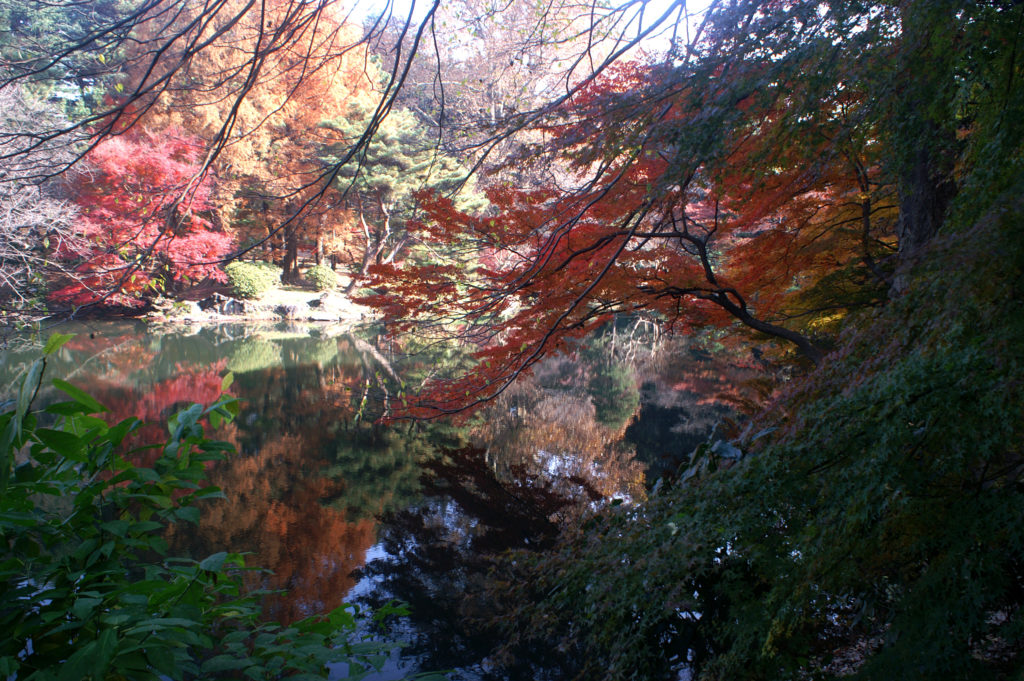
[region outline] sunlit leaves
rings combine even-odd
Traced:
[[[210,199],[213,181],[209,174],[198,176],[203,146],[197,138],[172,130],[159,136],[138,130],[99,144],[88,156],[89,168],[76,175],[73,191],[81,213],[75,229],[86,239],[77,247],[62,246],[58,254],[76,270],[77,278],[51,295],[56,301],[78,305],[98,302],[107,305],[139,306],[144,299],[165,288],[207,278],[223,281],[226,277],[216,261],[229,250],[233,238],[212,222]]]

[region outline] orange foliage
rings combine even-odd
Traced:
[[[241,0],[232,0],[233,12],[221,12],[215,21],[205,27],[203,36],[212,43],[194,57],[188,74],[152,102],[146,123],[153,128],[178,126],[201,135],[209,143],[219,139],[223,144],[216,166],[222,190],[217,202],[224,208],[235,208],[241,242],[274,237],[263,250],[285,247],[286,270],[294,267],[300,237],[316,241],[321,253],[327,240],[339,248],[339,234],[347,234],[347,220],[335,191],[329,188],[316,154],[321,147],[338,142],[336,132],[320,124],[357,104],[374,100],[361,28],[345,23],[335,7],[326,9],[292,0],[274,0],[265,4],[263,13],[253,9],[243,12]],[[257,79],[251,79],[253,66],[260,65]],[[234,12],[240,12],[237,22],[229,24]],[[320,203],[305,205],[320,195]]]
[[[345,484],[317,476],[309,468],[309,453],[316,450],[320,438],[316,436],[285,435],[264,443],[254,455],[240,455],[217,465],[210,471],[209,480],[226,491],[228,499],[211,504],[204,511],[204,519],[195,537],[178,536],[178,540],[193,546],[197,544],[213,550],[247,550],[255,553],[250,562],[271,570],[272,574],[252,574],[249,579],[252,586],[287,592],[268,603],[268,612],[274,618],[286,622],[337,607],[355,582],[350,573],[364,564],[366,551],[374,543],[376,523],[372,517],[349,521],[343,511],[323,505]]]

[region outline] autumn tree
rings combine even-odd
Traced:
[[[375,40],[385,28],[381,21],[373,22],[365,33],[356,35],[338,27],[346,25],[346,15],[331,1],[308,3],[283,0],[271,5],[258,5],[250,1],[227,2],[196,8],[181,0],[152,0],[136,6],[30,2],[7,13],[15,47],[5,53],[0,80],[0,88],[19,83],[48,84],[60,91],[66,84],[107,90],[108,97],[73,95],[80,102],[93,97],[66,126],[52,126],[38,135],[67,144],[81,142],[62,169],[76,163],[86,151],[110,135],[118,134],[166,108],[176,95],[186,93],[186,107],[199,103],[213,106],[219,112],[202,135],[209,144],[202,168],[207,169],[223,151],[261,129],[264,118],[298,92],[297,84],[320,73],[329,73],[336,57],[358,56],[362,45]],[[440,7],[435,3],[414,23],[411,17],[397,31],[393,58],[388,61],[381,91],[371,98],[377,102],[363,132],[349,151],[347,163],[369,142],[375,129],[393,107],[427,38],[436,38],[434,17]],[[275,227],[248,244],[252,246],[292,234],[307,210],[323,204],[330,182],[330,169],[301,167],[288,174],[302,180],[288,183],[288,191],[256,192],[289,199]],[[286,95],[245,122],[245,108],[263,84],[276,81]],[[66,31],[56,39],[38,39],[47,32],[38,26],[26,33],[26,19],[50,20],[64,11],[74,18],[61,24]],[[293,274],[297,246],[294,237],[286,247],[286,259]],[[316,216],[314,231],[334,218],[329,211]],[[260,195],[247,219],[262,211]],[[38,136],[17,133],[31,144]],[[219,173],[228,181],[232,176],[224,166]],[[641,35],[637,36],[624,42],[634,45]]]
[[[677,328],[742,325],[752,334],[785,342],[812,364],[820,364],[831,345],[836,322],[851,311],[879,305],[905,287],[900,283],[916,252],[937,231],[958,182],[951,159],[983,138],[957,128],[956,106],[979,112],[978,105],[938,86],[932,71],[924,81],[913,76],[924,55],[939,51],[942,77],[952,84],[965,68],[980,88],[995,83],[987,69],[1005,57],[949,48],[1008,18],[996,7],[940,21],[941,8],[927,3],[869,7],[812,2],[765,6],[758,3],[712,4],[697,43],[681,44],[662,61],[622,62],[576,88],[545,120],[546,145],[514,163],[564,164],[574,171],[574,184],[524,191],[504,185],[492,188],[493,214],[470,217],[441,199],[427,205],[423,231],[435,240],[472,239],[488,257],[477,271],[482,281],[467,287],[453,272],[435,268],[377,270],[381,307],[399,318],[425,313],[479,343],[483,372],[438,392],[430,408],[446,411],[491,397],[537,359],[621,312],[650,312]],[[917,20],[944,27],[928,35],[902,34],[899,27]],[[920,101],[903,98],[902,79],[910,79]]]
[[[155,98],[148,118],[150,126],[176,125],[194,131],[212,144],[228,120],[233,130],[215,165],[224,182],[218,199],[227,217],[233,217],[243,248],[259,244],[279,257],[286,279],[297,278],[299,243],[312,244],[318,263],[323,258],[325,235],[336,230],[345,213],[337,208],[337,198],[327,188],[317,151],[337,137],[319,125],[322,119],[336,116],[357,102],[370,103],[374,95],[359,31],[347,24],[337,7],[318,14],[319,9],[282,1],[267,5],[263,13],[243,12],[234,23],[225,22],[220,33],[213,32],[210,44],[192,60],[188,72],[173,77],[175,87]],[[268,23],[288,32],[288,40],[264,57],[257,76],[245,69],[249,56],[258,52]]]
[[[280,157],[291,158],[287,179],[268,169],[274,165],[272,149],[286,128],[281,118],[264,125],[273,115],[311,113],[308,123],[289,122],[299,130],[288,139],[315,141],[322,118],[339,110],[323,110],[363,87],[365,61],[359,47],[368,37],[346,24],[346,13],[333,2],[280,2],[264,5],[244,0],[198,6],[183,0],[153,0],[136,5],[65,2],[29,2],[0,6],[0,18],[7,40],[0,39],[0,89],[24,85],[69,99],[67,108],[76,114],[65,124],[51,124],[40,130],[11,132],[0,157],[19,157],[42,143],[63,145],[73,151],[50,175],[63,173],[108,136],[124,133],[144,119],[153,131],[176,125],[201,136],[208,146],[199,169],[206,172],[222,152],[233,147],[245,148],[250,137],[264,137],[217,169],[225,181],[218,205],[235,195],[232,183],[250,174],[252,204],[270,196],[280,208],[268,233],[260,223],[255,244],[275,238],[285,245],[286,259],[295,260],[302,213],[320,201],[330,185],[314,151],[284,150]],[[403,78],[398,76],[384,91],[373,96],[379,104],[374,121],[384,117]],[[315,233],[333,218],[326,208],[313,218],[310,231]],[[180,96],[180,121],[167,112]],[[60,31],[48,32],[47,25],[60,25]],[[411,54],[395,66],[403,69]],[[228,172],[237,164],[239,173]]]
[[[93,303],[137,307],[150,295],[207,278],[224,281],[225,275],[215,263],[229,252],[233,238],[211,220],[210,196],[213,176],[197,177],[198,161],[204,147],[198,139],[168,130],[158,137],[138,128],[129,133],[103,142],[90,153],[73,186],[74,200],[81,213],[73,229],[81,238],[76,242],[55,244],[57,256],[73,264],[77,276],[51,295],[58,302],[79,306]]]

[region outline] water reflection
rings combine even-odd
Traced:
[[[544,548],[555,536],[560,523],[573,522],[582,511],[611,498],[640,499],[652,478],[674,468],[736,403],[753,368],[694,351],[685,344],[611,330],[569,355],[548,359],[475,416],[457,426],[440,422],[381,425],[376,422],[405,393],[449,369],[465,368],[468,359],[458,349],[416,345],[412,339],[390,339],[374,328],[352,332],[324,327],[236,326],[157,329],[126,321],[59,329],[79,334],[49,361],[48,376],[67,378],[95,395],[116,420],[135,415],[149,422],[133,444],[160,441],[164,419],[187,402],[216,400],[227,371],[236,376],[228,392],[241,401],[240,417],[213,434],[235,445],[238,455],[208,468],[209,482],[224,489],[227,498],[209,503],[198,528],[177,527],[170,538],[175,549],[201,556],[223,550],[251,553],[250,561],[273,571],[250,575],[251,585],[282,592],[267,603],[270,616],[286,621],[334,607],[347,598],[375,606],[395,597],[411,604],[412,615],[387,634],[407,639],[414,669],[457,669],[460,678],[515,678],[516,661],[501,666],[489,656],[494,644],[475,596],[488,576],[489,556],[511,548]],[[42,340],[21,336],[0,349],[0,387],[9,395],[19,375],[38,355]],[[39,397],[43,402],[57,397],[44,390]]]

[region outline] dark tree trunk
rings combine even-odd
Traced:
[[[285,235],[285,255],[282,264],[282,281],[289,283],[293,283],[297,282],[299,278],[298,271],[298,236],[295,230],[288,229]]]
[[[935,158],[936,133],[926,134],[915,151],[911,162],[905,170],[900,185],[900,215],[897,235],[899,240],[898,257],[902,269],[915,261],[929,241],[938,233],[956,189],[943,162]]]
[[[904,77],[894,122],[894,149],[897,160],[895,171],[899,189],[900,215],[897,231],[898,243],[897,267],[892,286],[893,293],[900,294],[908,288],[911,268],[921,257],[927,245],[940,230],[956,191],[953,175],[958,149],[954,123],[956,115],[953,93],[956,87],[955,65],[949,46],[955,42],[954,27],[958,3],[911,0],[899,6],[905,30],[898,57],[898,72]]]

